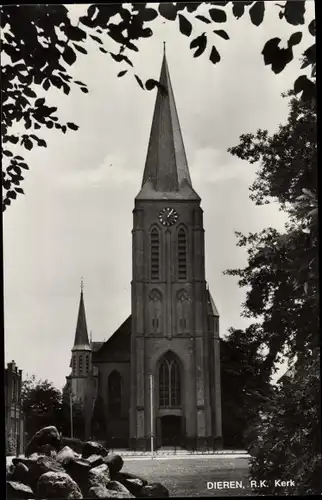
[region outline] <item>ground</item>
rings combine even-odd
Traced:
[[[248,462],[247,458],[237,458],[233,457],[229,458],[213,457],[174,458],[164,457],[164,459],[131,459],[130,457],[125,459],[123,471],[130,472],[146,479],[150,482],[159,482],[168,488],[171,497],[200,497],[205,496],[209,497],[218,496],[244,496],[251,495],[251,491],[248,480]],[[216,490],[212,489],[207,489],[207,482],[215,482],[218,481],[243,481],[244,488],[232,488]]]

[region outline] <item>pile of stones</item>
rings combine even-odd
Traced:
[[[148,483],[145,479],[122,471],[123,460],[120,455],[111,454],[99,443],[90,441],[83,444],[82,454],[78,454],[69,447],[62,445],[61,438],[56,427],[50,426],[38,431],[29,442],[25,451],[25,457],[17,457],[12,459],[12,464],[7,465],[7,500],[34,499],[72,499],[95,498],[125,498],[170,497],[167,489],[159,483]]]

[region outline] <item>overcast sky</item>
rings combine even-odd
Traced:
[[[96,44],[88,43],[88,56],[80,55],[72,70],[72,74],[89,85],[90,93],[84,94],[76,87],[68,97],[53,89],[45,93],[50,104],[58,107],[61,121],[73,121],[79,125],[79,130],[65,135],[51,130],[40,131],[48,144],[47,149],[37,148],[24,154],[30,166],[23,186],[26,196],[20,196],[4,214],[5,342],[6,362],[14,359],[24,374],[35,374],[39,378],[47,378],[61,388],[69,371],[70,354],[74,339],[80,292],[80,279],[84,277],[84,294],[88,328],[96,341],[107,339],[130,313],[131,247],[132,212],[136,195],[140,189],[156,93],[141,90],[130,73],[121,78],[115,76],[124,68],[99,51]],[[137,73],[144,80],[159,77],[163,48],[162,40],[166,41],[168,63],[193,184],[201,198],[205,225],[207,278],[220,314],[221,336],[225,335],[229,327],[243,328],[248,324],[240,315],[245,291],[238,288],[236,278],[223,276],[224,269],[244,266],[247,261],[245,251],[236,246],[235,230],[248,233],[270,226],[282,229],[286,220],[276,205],[257,207],[250,201],[248,188],[254,179],[256,168],[227,153],[227,148],[236,145],[241,134],[264,128],[272,132],[287,119],[287,100],[281,98],[281,92],[290,89],[299,71],[299,56],[313,39],[305,33],[301,44],[294,48],[294,59],[281,74],[275,75],[263,62],[261,51],[267,39],[278,36],[285,42],[297,29],[280,20],[275,2],[266,2],[267,16],[262,26],[256,27],[250,23],[248,15],[238,21],[233,19],[225,25],[210,25],[209,31],[225,28],[231,37],[229,42],[214,35],[210,35],[223,59],[216,65],[210,63],[206,55],[194,59],[189,48],[189,39],[178,33],[177,23],[154,21],[151,25],[155,33],[152,38],[139,43],[140,52],[131,54]],[[85,5],[69,6],[74,19],[86,9]],[[200,22],[193,27],[196,37],[208,28]],[[307,24],[314,17],[314,4],[308,2]],[[106,48],[114,49],[113,42],[107,39]]]

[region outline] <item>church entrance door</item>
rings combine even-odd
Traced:
[[[182,441],[182,417],[170,415],[165,416],[161,417],[161,442],[162,446],[180,446]]]

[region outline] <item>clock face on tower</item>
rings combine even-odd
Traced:
[[[162,224],[167,227],[172,225],[176,223],[178,219],[178,213],[172,208],[166,207],[161,210],[159,214],[159,219]]]

